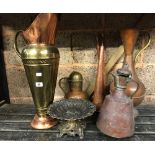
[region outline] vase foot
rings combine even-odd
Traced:
[[[36,129],[47,129],[52,127],[56,125],[57,123],[56,119],[54,119],[49,116],[43,117],[38,117],[38,115],[36,114],[33,119],[31,123],[31,126]]]

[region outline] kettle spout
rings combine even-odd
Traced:
[[[105,94],[104,96],[105,84],[104,68],[104,48],[103,43],[99,46],[97,53],[98,51],[98,62],[97,71],[96,80],[94,92],[93,98],[92,102],[96,105],[97,110],[99,110],[103,102],[104,98]]]

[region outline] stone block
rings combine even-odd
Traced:
[[[32,97],[11,97],[10,100],[11,104],[34,104]]]
[[[4,59],[6,65],[19,65],[23,66],[22,60],[21,59],[17,54],[15,51],[16,50],[11,50],[13,51],[3,51]]]
[[[89,86],[87,90],[88,94],[90,95],[94,89],[96,77],[96,67],[94,66],[75,66],[74,65],[73,70],[76,71],[80,72],[83,76],[84,80],[85,78],[83,85],[85,86],[83,87],[85,90],[89,82]],[[87,79],[88,82],[86,82]]]
[[[30,90],[26,76],[24,69],[23,69],[16,67],[17,68],[12,68],[6,69],[7,78],[9,93],[10,98],[15,97],[30,97],[32,96]]]
[[[155,63],[155,50],[153,49],[146,49],[144,52],[144,61],[143,59],[144,63],[152,64]]]
[[[8,36],[3,37],[3,49],[6,51],[15,51],[14,47],[15,37],[15,33],[14,35]],[[21,35],[18,39],[18,47],[20,51],[22,50],[23,46],[27,45],[26,44]]]
[[[97,52],[95,48],[90,49],[86,50],[87,49],[83,50],[74,50],[72,51],[73,59],[74,63],[85,64],[97,64],[98,60]]]
[[[60,53],[60,60],[59,64],[62,65],[69,64],[73,64],[73,60],[72,51],[71,52],[69,48],[58,48]]]
[[[155,73],[155,66],[153,65],[149,65],[143,68],[137,68],[136,71],[139,78],[144,84],[146,88],[146,95],[155,95],[155,75],[154,77]]]
[[[143,105],[155,105],[155,95],[146,95],[142,103],[140,104]]]

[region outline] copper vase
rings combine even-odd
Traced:
[[[59,52],[57,48],[51,45],[38,43],[39,44],[29,44],[25,46],[21,52],[19,50],[17,44],[17,38],[20,33],[22,33],[22,31],[18,31],[16,35],[15,40],[15,48],[17,53],[22,60],[25,70],[28,81],[32,95],[34,103],[35,104],[36,114],[34,118],[31,123],[31,127],[38,129],[45,129],[50,128],[56,125],[56,120],[48,116],[47,112],[49,105],[53,103],[54,96],[56,84],[58,70],[59,60]]]

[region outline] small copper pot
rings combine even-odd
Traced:
[[[87,82],[87,86],[85,90],[83,90],[83,84],[84,80],[82,74],[78,72],[74,71],[70,74],[70,76],[69,77],[65,77],[59,80],[59,85],[61,89],[62,89],[65,94],[65,98],[67,99],[71,98],[80,99],[88,99],[88,97],[87,90],[89,86],[89,83],[86,79],[85,82]],[[64,82],[68,87],[68,90],[66,89],[65,88],[63,85]]]

